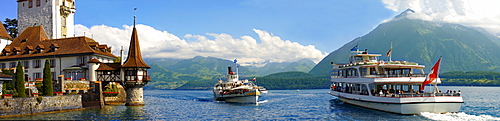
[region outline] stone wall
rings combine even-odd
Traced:
[[[16,98],[0,99],[0,116],[16,115],[20,115],[35,114],[44,112],[57,111],[76,109],[84,108],[82,106],[82,104],[81,95],[75,94],[77,95],[72,95],[50,96],[34,97]],[[36,98],[41,98],[41,100],[40,100]]]

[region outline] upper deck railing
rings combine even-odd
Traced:
[[[357,77],[364,78],[380,78],[397,77],[424,77],[427,75],[423,74],[379,74],[375,75],[371,75],[357,76],[342,76],[332,75],[331,78],[359,78]]]
[[[373,92],[372,94],[373,96],[382,97],[392,97],[397,98],[414,97],[426,97],[443,96],[461,96],[461,94],[459,93],[420,93],[412,92],[394,93],[388,93],[380,94]],[[331,91],[335,91],[345,93],[356,94],[360,95],[364,95],[368,96],[369,95],[367,91],[350,91],[345,89],[341,87],[337,87],[335,88],[331,88]]]

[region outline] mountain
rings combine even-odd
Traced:
[[[145,59],[145,62],[152,67],[149,71],[152,81],[144,88],[149,89],[207,89],[214,85],[219,78],[225,78],[227,72],[228,66],[232,66],[235,73],[236,69],[234,68],[235,64],[232,61],[211,57],[196,56],[196,57],[189,59],[153,59],[151,58]],[[259,77],[260,74],[265,75],[272,73],[287,71],[297,71],[308,72],[315,64],[310,60],[304,59],[300,61],[288,63],[272,63],[260,68],[256,67],[250,67],[240,66],[238,71],[241,79]],[[266,72],[255,73],[254,69]]]
[[[361,50],[368,49],[370,53],[382,53],[381,60],[388,60],[385,54],[390,48],[391,39],[393,41],[392,60],[404,60],[411,61],[426,65],[427,72],[442,55],[442,60],[440,72],[457,71],[500,71],[500,50],[497,37],[493,37],[475,29],[458,24],[434,22],[408,18],[407,15],[412,14],[412,11],[406,11],[391,20],[378,26],[373,30],[367,34],[353,40],[334,51],[327,56],[314,67],[309,73],[317,75],[328,75],[332,67],[331,62],[338,63],[348,63],[348,56],[350,49],[357,45]]]
[[[296,71],[305,72],[309,72],[315,65],[316,64],[312,61],[308,59],[303,59],[296,62],[291,62],[273,63],[267,63],[265,66],[261,67],[249,66],[247,67],[255,71],[257,74],[262,75],[267,75],[275,73],[283,72]]]
[[[235,64],[231,61],[212,57],[204,57],[198,56],[193,58],[180,60],[178,59],[145,59],[148,64],[152,66],[152,67],[149,71],[152,81],[145,87],[148,89],[176,89],[180,87],[189,82],[194,81],[203,82],[215,80],[215,81],[219,78],[223,78],[227,73],[228,66],[233,66],[233,72],[237,70],[234,68]],[[245,67],[239,66],[239,73],[242,78],[247,77],[253,77],[258,76],[255,72]]]
[[[207,57],[197,56],[191,59],[187,59],[178,61],[177,63],[169,66],[166,66],[166,68],[172,71],[185,74],[190,74],[204,76],[224,76],[227,74],[229,66],[234,67],[232,71],[236,72],[235,68],[236,64],[231,61],[217,58],[213,57]],[[238,63],[239,69],[238,71],[240,76],[256,76],[257,74],[253,71],[246,67],[241,66],[240,67]]]

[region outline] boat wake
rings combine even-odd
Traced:
[[[192,100],[195,100],[193,101],[207,102],[213,102],[214,100],[213,99],[205,98],[197,98]]]
[[[257,102],[258,104],[263,103],[265,103],[269,101],[267,100],[262,100],[264,101],[259,101]]]
[[[470,120],[482,120],[480,121],[487,120],[500,120],[500,117],[495,117],[488,115],[482,115],[476,116],[478,115],[472,115],[464,113],[465,112],[453,113],[439,114],[426,112],[422,112],[420,115],[433,120]]]

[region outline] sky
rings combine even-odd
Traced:
[[[328,54],[354,39],[365,35],[380,24],[389,20],[408,8],[413,10],[418,14],[413,14],[412,18],[433,21],[456,23],[481,28],[496,35],[500,35],[500,12],[499,2],[494,0],[351,0],[198,0],[76,0],[75,27],[75,35],[90,37],[99,42],[113,47],[113,52],[118,55],[120,47],[128,48],[133,22],[133,15],[137,16],[137,28],[143,56],[147,58],[172,58],[187,59],[195,56],[214,57],[230,60],[237,58],[240,64],[255,65],[264,64],[268,62],[292,62],[304,59],[308,59],[318,62]],[[1,0],[0,18],[17,18],[17,0]]]

